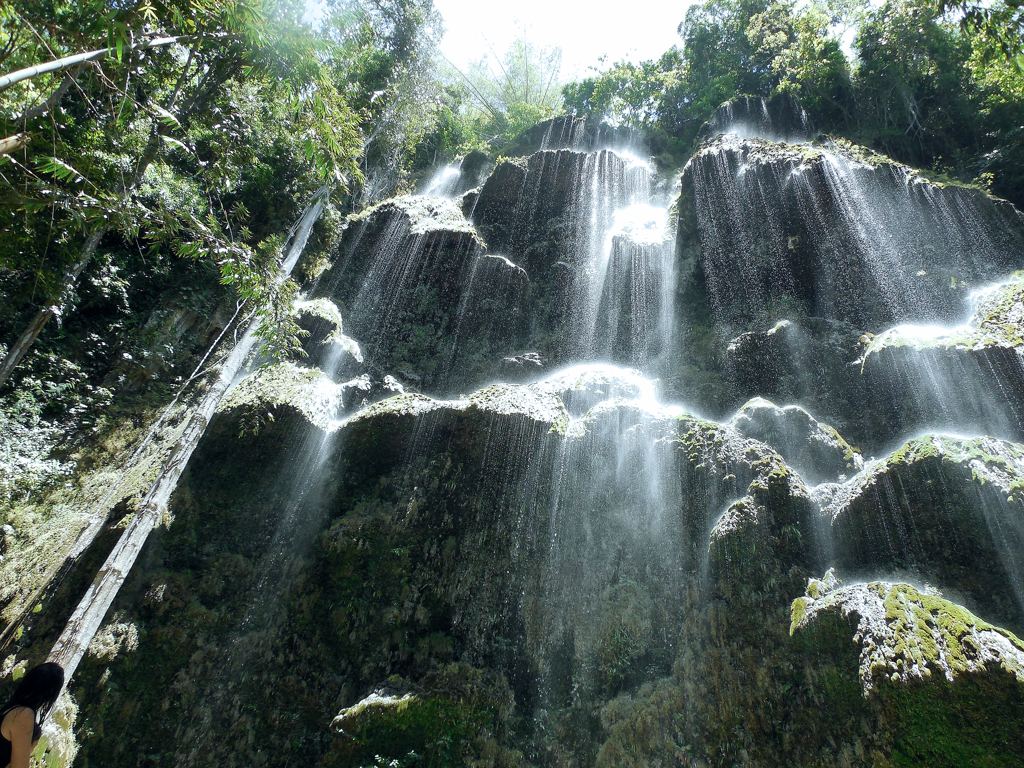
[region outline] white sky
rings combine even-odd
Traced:
[[[587,74],[589,65],[598,65],[599,56],[608,55],[607,65],[624,58],[635,62],[658,57],[679,40],[675,30],[684,17],[690,1],[638,0],[613,5],[575,0],[434,0],[435,6],[443,16],[446,32],[441,44],[442,52],[455,65],[464,69],[467,63],[489,53],[488,42],[499,56],[503,55],[511,42],[522,33],[534,44],[562,47],[562,78],[564,82]]]
[[[567,82],[590,73],[588,67],[597,66],[605,70],[611,63],[625,59],[635,62],[658,57],[679,40],[676,30],[693,0],[670,2],[663,0],[632,0],[625,6],[573,0],[434,0],[434,4],[443,17],[446,31],[441,44],[442,54],[463,71],[469,62],[490,54],[488,43],[501,58],[513,40],[522,35],[539,46],[559,46],[562,50],[561,81]],[[307,18],[316,18],[319,4],[316,0],[306,0]],[[602,55],[609,57],[602,67],[598,60]]]

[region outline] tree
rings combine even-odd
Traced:
[[[672,48],[659,59],[635,64],[625,61],[615,63],[606,71],[578,82],[567,84],[563,89],[565,108],[585,116],[591,116],[636,129],[650,129],[660,118],[665,95],[673,89],[680,77],[681,57],[678,49]]]
[[[461,72],[452,66],[452,76],[465,84],[469,95],[467,117],[470,125],[481,141],[499,148],[508,144],[523,130],[558,113],[562,100],[560,79],[561,49],[557,47],[537,46],[523,36],[512,43],[503,57],[484,57],[470,64],[467,72]]]
[[[441,19],[429,0],[392,0],[376,2],[361,2],[354,0],[334,0],[326,5],[328,12],[319,31],[335,43],[337,51],[330,64],[335,79],[349,104],[358,115],[363,142],[362,168],[367,181],[360,200],[366,202],[394,190],[408,172],[422,138],[428,134],[446,110],[447,96],[438,74],[436,49],[441,36]]]
[[[968,64],[972,50],[970,39],[944,20],[935,7],[906,0],[891,0],[869,16],[857,39],[858,64],[856,75],[858,110],[858,138],[879,148],[897,159],[921,167],[932,167],[939,163],[947,170],[955,171],[963,165],[962,156],[978,152],[980,135],[976,120],[975,89]]]
[[[745,32],[757,58],[767,62],[767,69],[762,80],[762,88],[770,89],[768,95],[789,94],[795,96],[820,121],[831,126],[845,125],[851,118],[853,95],[849,67],[838,36],[831,33],[846,9],[837,13],[820,4],[812,3],[797,9],[793,4],[776,2],[761,13],[752,15]]]
[[[7,101],[7,123],[30,135],[37,121],[48,118],[53,130],[25,144],[23,158],[5,157],[8,173],[1,179],[11,208],[28,216],[46,211],[86,238],[79,249],[68,248],[42,278],[44,302],[9,349],[0,369],[0,385],[7,379],[47,323],[67,310],[74,287],[109,230],[135,240],[143,230],[152,242],[170,244],[180,256],[216,258],[227,282],[236,282],[245,274],[257,276],[247,287],[263,286],[272,292],[271,263],[254,272],[253,243],[235,237],[229,222],[212,209],[204,219],[191,215],[180,218],[167,208],[154,210],[142,204],[137,193],[152,163],[166,153],[196,153],[185,141],[191,128],[209,115],[229,82],[257,81],[292,106],[294,128],[303,135],[302,149],[321,177],[343,181],[360,177],[357,161],[361,149],[354,116],[323,65],[328,46],[299,25],[301,4],[260,0],[145,2],[126,3],[115,9],[97,0],[83,4],[60,2],[12,4],[3,20],[32,30],[48,52],[81,48],[82,30],[108,40],[108,67],[96,67],[85,87],[76,86],[82,100],[65,109],[48,95],[49,113],[34,114],[29,104],[42,99],[36,83],[28,83]],[[155,52],[131,43],[135,38],[155,32],[189,42]],[[218,186],[220,165],[203,163],[207,185]],[[8,261],[8,267],[26,266],[23,250]],[[27,45],[22,59],[39,55],[39,45]],[[50,85],[55,95],[65,85]],[[9,40],[23,39],[11,30]],[[77,72],[65,75],[74,82]]]
[[[940,13],[960,18],[960,29],[967,34],[983,38],[987,41],[987,49],[986,57],[989,64],[1000,59],[1012,61],[1018,71],[1024,71],[1024,5],[1018,0],[1007,0],[1003,2],[973,2],[969,0],[938,0],[935,7]]]

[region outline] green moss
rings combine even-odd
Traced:
[[[342,712],[334,721],[334,727],[339,734],[328,755],[321,763],[323,767],[370,765],[377,759],[409,761],[425,768],[439,768],[460,765],[483,750],[488,733],[499,730],[501,701],[489,698],[487,690],[457,691],[454,697],[429,692],[399,696],[374,696]],[[443,671],[449,673],[461,665],[453,665]]]
[[[943,464],[949,466],[960,466],[971,470],[972,479],[980,484],[995,480],[1001,486],[1009,502],[1013,502],[1014,494],[1024,492],[1024,474],[1021,469],[1024,464],[1024,445],[987,437],[963,438],[941,435],[927,435],[909,440],[869,473],[877,476],[902,465],[913,465],[929,459],[940,459]]]
[[[908,584],[876,582],[822,590],[823,583],[812,578],[804,596],[794,601],[791,607],[791,635],[812,626],[822,614],[832,613],[845,617],[857,617],[856,639],[861,645],[860,677],[866,695],[876,693],[883,684],[914,684],[936,677],[952,682],[965,676],[978,675],[1003,676],[1024,684],[1024,643],[1012,633],[978,618],[965,608],[936,595],[926,593]]]
[[[446,199],[413,195],[407,195],[393,198],[369,207],[361,212],[350,217],[351,222],[362,222],[386,214],[396,212],[408,218],[410,234],[424,234],[432,232],[453,232],[471,234],[483,249],[485,245],[472,225],[465,217],[458,205]]]
[[[646,589],[633,581],[626,581],[605,590],[601,602],[601,619],[596,638],[597,647],[595,652],[599,684],[608,692],[617,692],[624,682],[636,673],[636,668],[650,649],[653,640],[652,615],[654,607]]]
[[[928,665],[935,666],[940,660],[940,650],[944,661],[948,664],[954,677],[975,668],[973,661],[981,647],[975,638],[977,631],[991,631],[1004,637],[1012,644],[1024,652],[1024,642],[1008,631],[994,626],[975,616],[965,608],[942,598],[922,592],[907,584],[890,585],[887,590],[880,583],[874,587],[883,597],[887,621],[898,639],[894,652],[922,666]],[[1006,657],[1003,667],[1024,679],[1024,671],[1012,657]]]
[[[793,602],[791,606],[791,614],[790,635],[794,634],[797,628],[806,622],[808,604],[803,597],[798,597]],[[817,599],[815,594],[808,595],[813,599]]]
[[[396,416],[417,415],[440,408],[445,405],[445,401],[437,401],[425,395],[414,393],[404,393],[374,403],[363,409],[346,422],[352,424],[384,416]]]
[[[288,361],[254,371],[228,393],[218,406],[218,413],[239,412],[241,416],[254,415],[273,421],[274,414],[287,409],[297,413],[312,425],[323,430],[328,429],[340,404],[338,388],[321,370],[303,368]]]
[[[988,675],[963,676],[954,682],[941,679],[925,685],[905,686],[886,686],[881,695],[882,705],[891,720],[892,745],[889,758],[892,765],[910,768],[921,766],[940,768],[1007,768],[1024,764],[1024,686]]]
[[[418,766],[454,766],[487,754],[503,758],[505,766],[518,763],[514,756],[497,743],[505,737],[514,706],[512,693],[502,673],[450,661],[455,651],[452,638],[430,629],[434,623],[443,624],[443,607],[416,580],[422,567],[412,561],[423,542],[406,538],[398,548],[395,539],[380,535],[380,527],[389,528],[384,510],[354,510],[343,525],[347,534],[336,531],[324,538],[333,563],[324,596],[336,608],[330,619],[336,633],[329,645],[347,647],[346,660],[365,657],[368,662],[376,656],[371,649],[384,648],[394,658],[404,658],[429,671],[415,682],[393,675],[387,678],[384,688],[339,712],[332,727],[338,734],[321,766],[355,766],[371,764],[375,758],[414,762]],[[394,596],[408,602],[419,593],[422,601],[414,611],[397,610],[389,605]],[[426,513],[409,507],[400,511],[403,519]],[[451,560],[453,552],[444,551],[441,558]],[[374,580],[368,590],[364,573]]]
[[[37,746],[30,758],[30,768],[71,768],[78,751],[78,745],[74,732],[78,711],[78,706],[66,691],[61,694],[53,709]]]
[[[987,296],[980,301],[970,323],[981,331],[1000,339],[1005,343],[1015,347],[1024,346],[1024,272],[1019,271],[1012,274],[1006,283],[996,288]]]
[[[79,535],[98,517],[109,523],[98,539],[108,545],[103,536],[120,533],[113,526],[132,513],[149,488],[185,425],[189,404],[185,399],[169,411],[153,435],[149,434],[159,415],[160,398],[152,394],[132,400],[127,398],[109,407],[88,436],[75,441],[63,431],[64,445],[45,447],[63,455],[59,482],[34,482],[9,495],[0,493],[0,523],[12,525],[16,535],[7,538],[3,561],[0,565],[0,588],[4,596],[3,621],[22,627],[18,632],[31,639],[34,627],[47,627],[57,617],[48,609],[61,603],[51,595],[40,611],[38,602],[66,561]],[[75,572],[64,580],[68,584],[80,576],[84,579],[83,590],[93,575]],[[80,559],[92,556],[88,552],[79,554]]]
[[[850,160],[875,168],[890,168],[902,172],[910,182],[925,183],[935,188],[956,187],[973,191],[995,199],[985,188],[979,185],[954,179],[944,174],[906,166],[865,146],[856,144],[844,138],[827,135],[823,135],[815,139],[814,143]]]
[[[782,163],[800,165],[819,162],[824,158],[821,150],[809,144],[788,144],[784,142],[775,142],[765,139],[752,137],[741,139],[725,134],[711,139],[694,154],[690,161],[706,155],[716,155],[723,146],[739,149],[742,153],[743,161],[750,164],[766,165]]]

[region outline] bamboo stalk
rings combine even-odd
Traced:
[[[181,476],[221,401],[252,350],[256,340],[256,327],[252,323],[221,366],[219,375],[196,408],[133,518],[80,601],[49,655],[49,659],[61,665],[65,671],[65,683],[70,680],[150,535],[164,517],[168,502]],[[322,187],[292,231],[290,247],[282,262],[282,280],[289,275],[304,247],[311,228],[322,210],[327,189]]]
[[[103,58],[111,54],[112,48],[103,48],[58,59],[42,64],[18,70],[0,78],[0,91],[5,90],[15,84],[50,72],[59,71],[78,64]],[[185,38],[182,36],[147,39],[139,43],[124,46],[130,50],[144,50],[169,45]]]
[[[18,133],[6,138],[0,139],[0,155],[9,154],[18,151],[27,145],[29,140],[29,134],[25,133]]]

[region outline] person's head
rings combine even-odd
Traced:
[[[42,723],[49,713],[56,701],[63,687],[64,681],[64,670],[60,665],[50,662],[46,662],[31,669],[24,675],[4,709],[22,706],[35,710],[37,717],[37,722]]]

